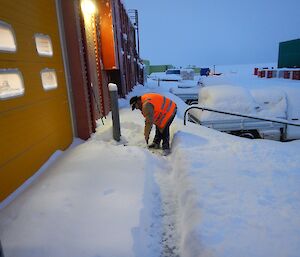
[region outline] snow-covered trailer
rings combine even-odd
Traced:
[[[200,90],[199,95],[199,100],[198,104],[188,108],[188,119],[193,122],[204,126],[234,135],[251,138],[259,138],[286,141],[300,138],[300,125],[294,122],[299,121],[299,117],[290,117],[289,110],[291,109],[291,102],[283,91],[279,90],[256,90],[250,91],[244,88],[227,85],[221,86],[205,87]]]
[[[266,119],[257,119],[253,115],[253,119],[251,116],[246,117],[238,116],[240,114],[237,114],[238,119],[218,120],[210,120],[202,121],[192,114],[188,113],[188,120],[203,126],[217,130],[223,132],[242,137],[251,138],[251,139],[258,138],[274,140],[283,141],[287,140],[287,125],[283,123],[278,123],[275,119],[274,121]],[[218,110],[211,110],[207,109],[205,111],[218,112]],[[227,115],[232,116],[236,114],[228,112]],[[203,109],[197,109],[202,111],[206,109],[205,108]],[[197,105],[193,107],[201,107]],[[227,114],[224,111],[223,114]]]

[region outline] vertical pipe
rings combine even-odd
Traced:
[[[1,243],[1,239],[0,241],[0,257],[4,257],[3,249]]]
[[[137,39],[138,43],[137,41],[138,45],[138,55],[140,58],[140,50],[139,35],[139,31],[138,16],[138,12],[136,9],[135,12],[136,22],[137,26],[136,24],[137,30]]]
[[[109,87],[111,102],[112,119],[113,133],[113,137],[116,141],[120,141],[121,132],[120,131],[120,124],[119,113],[118,100],[118,96],[117,94],[118,90],[117,85],[113,83],[109,83],[108,87]]]

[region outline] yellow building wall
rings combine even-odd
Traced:
[[[72,130],[63,63],[60,42],[55,2],[54,0],[32,0],[28,1],[20,0],[9,1],[5,0],[0,0],[0,21],[10,24],[15,32],[17,51],[13,53],[5,53],[0,51],[0,69],[18,69],[23,77],[25,91],[24,95],[8,99],[0,100],[0,202],[15,190],[39,169],[56,150],[65,150],[72,141]],[[51,38],[53,50],[53,57],[48,57],[39,56],[36,50],[34,35],[38,33],[47,35]],[[55,69],[58,85],[56,89],[45,91],[42,85],[40,73],[44,68]]]

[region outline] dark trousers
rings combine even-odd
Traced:
[[[160,131],[158,127],[156,125],[156,129],[155,136],[153,142],[159,145],[162,139],[162,149],[168,149],[170,148],[169,143],[170,135],[169,130],[170,126],[173,121],[176,114],[176,109],[174,114],[168,122],[163,130],[164,131]]]

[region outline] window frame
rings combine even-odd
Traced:
[[[56,71],[54,68],[45,68],[40,71],[40,75],[42,86],[45,91],[48,91],[58,89],[58,81]],[[54,72],[55,77],[56,85],[55,87],[48,87],[48,88],[44,86],[43,81],[43,75],[42,77],[43,72]]]
[[[0,20],[0,26],[2,25],[3,27],[7,27],[10,31],[12,34],[15,46],[15,49],[14,50],[2,49],[0,46],[0,53],[16,53],[18,49],[17,45],[16,34],[14,29],[12,25],[8,23],[3,21],[4,20]]]
[[[9,99],[21,97],[25,95],[25,85],[23,75],[21,71],[19,69],[15,68],[11,68],[7,69],[0,69],[0,74],[17,74],[19,76],[22,86],[22,93],[15,95],[8,96],[6,97],[2,97],[0,94],[0,101],[4,101]]]
[[[39,55],[37,56],[52,58],[54,56],[54,52],[53,47],[52,40],[50,36],[45,34],[40,33],[36,33],[34,34],[34,38],[36,53]],[[40,53],[38,49],[37,38],[47,38],[49,40],[51,48],[51,54],[48,54],[44,52]]]

